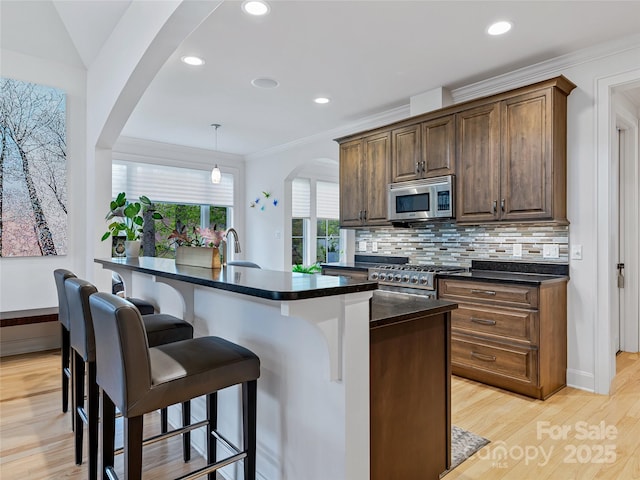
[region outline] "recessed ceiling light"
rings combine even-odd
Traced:
[[[201,58],[196,56],[184,56],[180,58],[182,62],[188,65],[195,66],[200,66],[205,64],[205,60]]]
[[[326,97],[318,97],[314,99],[314,102],[318,104],[326,104],[330,102],[330,99]]]
[[[246,0],[242,5],[242,9],[247,13],[251,15],[257,16],[261,16],[265,15],[269,13],[270,9],[269,5],[265,1],[259,0]]]
[[[271,78],[263,77],[261,78],[252,79],[251,84],[254,86],[258,88],[268,89],[272,89],[278,87],[280,83],[276,80]]]
[[[501,35],[506,33],[512,28],[512,24],[507,21],[498,21],[489,26],[487,33],[490,35]]]

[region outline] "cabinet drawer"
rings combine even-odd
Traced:
[[[538,287],[520,285],[502,284],[486,282],[463,281],[448,279],[441,279],[439,282],[439,287],[438,291],[441,298],[460,300],[465,300],[475,302],[486,303],[528,308],[536,308],[538,305]]]
[[[491,376],[497,376],[527,384],[537,384],[537,352],[536,348],[519,347],[457,335],[453,335],[451,341],[453,374],[456,366],[470,368],[486,375],[484,379],[479,375],[473,376],[491,385]]]
[[[486,308],[477,305],[459,304],[458,309],[452,311],[451,325],[453,330],[461,330],[520,341],[525,341],[534,345],[538,345],[538,331],[537,327],[538,313],[533,311],[503,309],[494,307]]]

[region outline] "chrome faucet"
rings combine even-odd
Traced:
[[[228,242],[229,234],[233,232],[234,240],[234,253],[241,253],[241,249],[238,234],[236,230],[232,227],[230,227],[225,233],[225,235],[227,239],[227,250],[228,250],[229,240]],[[227,253],[227,259],[228,257],[228,252]]]

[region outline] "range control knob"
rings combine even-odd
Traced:
[[[399,274],[395,274],[394,279],[395,281],[400,282],[401,280],[401,275]]]
[[[418,281],[418,276],[415,275],[411,277],[411,283],[416,284],[417,284],[419,280]]]
[[[402,280],[404,283],[408,283],[409,281],[409,275],[405,274],[402,278]]]
[[[428,278],[425,276],[420,276],[419,281],[420,284],[423,285],[427,285],[428,283]]]
[[[381,274],[380,272],[378,278],[380,281],[384,281],[386,278],[386,274],[381,272]]]
[[[378,274],[377,272],[373,272],[370,276],[371,280],[377,280],[379,275]]]

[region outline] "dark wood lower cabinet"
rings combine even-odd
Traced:
[[[371,480],[437,480],[440,474],[450,466],[451,425],[450,416],[450,312],[424,315],[411,320],[370,329],[370,426]]]

